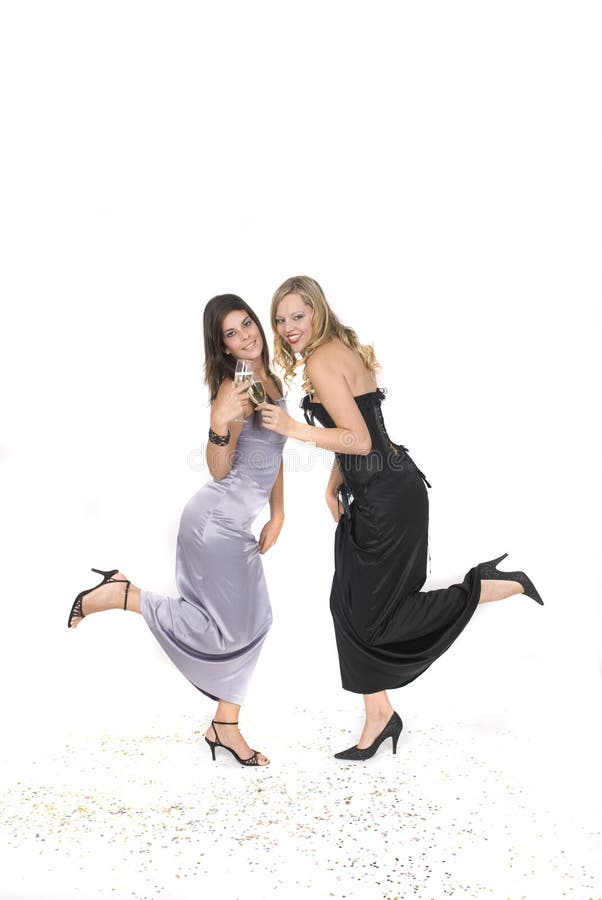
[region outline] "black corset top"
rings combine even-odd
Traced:
[[[351,490],[368,482],[376,473],[388,468],[395,468],[401,460],[407,457],[407,448],[392,442],[387,433],[381,409],[381,401],[385,399],[385,392],[380,389],[354,397],[370,433],[373,449],[366,455],[335,453],[346,483]],[[306,421],[309,425],[315,425],[315,420],[328,429],[337,426],[323,405],[311,400],[309,395],[305,395],[301,404]]]

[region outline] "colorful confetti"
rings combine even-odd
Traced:
[[[269,897],[282,889],[287,897],[384,898],[490,897],[495,898],[599,898],[602,894],[602,837],[593,818],[589,824],[555,806],[555,794],[521,779],[516,761],[521,754],[529,767],[529,745],[499,724],[483,733],[466,723],[456,730],[418,720],[405,728],[395,757],[388,742],[367,764],[342,763],[332,759],[332,751],[348,744],[353,732],[332,724],[350,720],[348,713],[334,711],[328,718],[297,708],[289,735],[269,741],[272,765],[264,769],[244,770],[225,752],[212,764],[198,723],[185,716],[175,732],[164,733],[158,728],[137,737],[104,736],[72,738],[60,753],[23,762],[19,776],[1,793],[4,898],[122,898],[132,900],[210,896],[229,898]]]

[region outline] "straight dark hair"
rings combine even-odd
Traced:
[[[263,328],[259,320],[253,311],[243,299],[233,294],[225,294],[216,296],[209,300],[205,308],[203,317],[205,360],[204,367],[205,381],[209,388],[210,402],[214,401],[221,383],[227,378],[234,379],[236,360],[231,354],[227,354],[224,347],[222,326],[225,316],[231,312],[243,310],[251,317],[259,330],[263,342],[262,361],[266,371],[270,373],[268,346]]]

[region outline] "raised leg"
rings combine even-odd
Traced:
[[[119,572],[113,576],[114,581],[109,581],[88,592],[83,596],[81,610],[86,617],[93,613],[114,609],[124,609],[126,577],[123,573]],[[127,593],[127,610],[140,613],[140,589],[131,583]],[[82,620],[81,616],[74,615],[71,621],[70,628],[76,628]]]
[[[481,582],[481,590],[479,604],[504,599],[524,592],[523,586],[519,582],[508,580],[499,580],[483,579]]]
[[[502,599],[519,593],[523,593],[536,601],[539,605],[544,605],[544,602],[532,581],[523,571],[508,572],[499,570],[498,565],[509,555],[505,553],[499,557],[479,564],[478,570],[481,581],[481,591],[480,602],[487,602],[493,600]]]

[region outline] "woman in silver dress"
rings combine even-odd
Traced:
[[[210,299],[204,311],[205,377],[210,391],[211,409],[207,463],[213,478],[192,497],[182,512],[177,545],[176,568],[177,597],[168,597],[137,588],[119,570],[94,570],[103,576],[102,583],[76,596],[67,625],[74,629],[87,614],[120,607],[141,613],[160,645],[182,672],[198,689],[219,703],[205,737],[214,759],[217,745],[229,750],[243,766],[268,765],[268,757],[250,748],[238,728],[238,714],[264,640],[272,622],[271,609],[260,556],[276,542],[284,521],[282,451],[286,438],[264,428],[249,399],[249,383],[234,384],[236,360],[245,360],[272,403],[284,406],[281,384],[270,370],[266,337],[256,316],[240,297],[227,294]],[[269,500],[270,516],[257,541],[251,531],[251,524]]]

